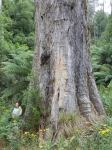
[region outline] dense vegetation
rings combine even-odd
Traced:
[[[59,142],[54,145],[50,142],[45,143],[44,147],[38,147],[38,135],[34,129],[36,125],[31,124],[33,130],[29,130],[24,132],[20,135],[20,133],[16,133],[16,136],[14,130],[17,124],[21,127],[23,124],[22,120],[14,120],[13,122],[9,122],[9,120],[14,102],[19,99],[25,105],[27,104],[28,100],[33,101],[37,100],[39,96],[35,88],[31,89],[30,83],[32,76],[32,62],[34,47],[34,7],[33,0],[4,0],[2,10],[0,13],[0,115],[0,148],[2,144],[8,146],[8,150],[12,148],[13,150],[19,149],[21,150],[27,147],[30,149],[42,149],[47,150],[57,149],[61,150],[65,149],[67,150],[71,149],[84,150],[94,149],[101,150],[111,150],[112,148],[111,140],[112,136],[112,44],[112,16],[106,14],[102,11],[98,11],[93,18],[91,25],[91,38],[92,36],[91,45],[91,52],[95,78],[100,91],[101,96],[104,104],[107,115],[107,119],[105,120],[105,124],[97,124],[90,128],[83,131],[79,130],[71,129],[73,134],[67,139],[62,138]],[[38,101],[38,106],[32,109],[34,113],[34,118],[32,118],[30,123],[33,122],[38,122],[40,113],[39,103]],[[66,123],[67,119],[68,118],[64,118]],[[70,119],[70,123],[73,121]],[[69,127],[65,129],[68,130]]]
[[[32,58],[34,46],[34,8],[33,3],[34,2],[25,0],[23,1],[24,2],[15,0],[13,1],[8,0],[4,1],[3,2],[3,9],[0,18],[1,25],[0,28],[0,33],[1,37],[0,44],[0,54],[1,52],[0,58],[1,56],[0,63],[0,78],[1,76],[0,85],[1,85],[0,89],[1,97],[6,100],[19,98],[23,98],[24,93],[28,86],[31,73],[32,62]]]

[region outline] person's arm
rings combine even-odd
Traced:
[[[23,115],[22,114],[22,109],[20,105],[19,107],[19,116]]]
[[[12,111],[12,118],[16,117],[15,116],[15,107]]]

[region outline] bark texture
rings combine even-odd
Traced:
[[[78,111],[86,117],[91,114],[104,115],[104,109],[99,95],[93,75],[92,70],[88,48],[87,12],[87,4],[86,0],[35,0],[36,10],[36,46],[34,60],[34,68],[38,73],[38,77],[35,79],[38,80],[40,89],[46,109],[50,109],[50,116],[52,125],[55,125],[56,129],[58,123],[60,114],[61,112],[70,113],[74,113]]]
[[[2,6],[2,0],[0,0],[0,10]]]

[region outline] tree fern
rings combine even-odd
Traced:
[[[19,50],[19,52],[17,51],[14,52],[16,53],[10,54],[10,56],[7,61],[3,62],[2,65],[3,65],[2,70],[7,80],[6,84],[6,88],[5,89],[2,93],[3,97],[7,97],[8,99],[8,97],[20,94],[21,92],[22,91],[26,89],[29,83],[29,81],[28,76],[29,76],[31,72],[32,62],[32,51],[31,51],[27,49],[26,51],[26,47],[18,47],[20,48],[16,50]]]

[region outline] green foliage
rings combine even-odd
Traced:
[[[63,124],[66,123],[71,122],[75,122],[76,118],[77,118],[77,114],[66,114],[65,116],[65,113],[61,112],[59,120],[59,123]]]
[[[105,86],[109,86],[108,85],[110,82],[112,78],[112,64],[111,66],[112,60],[112,48],[110,44],[106,44],[108,45],[103,45],[103,47],[100,46],[100,47],[95,46],[95,45],[91,47],[92,57],[93,65],[94,73],[96,80],[97,84],[104,84]]]
[[[104,32],[102,35],[102,37],[107,43],[111,43],[112,41],[112,16],[110,15],[108,19],[108,20],[105,31]]]
[[[101,85],[100,85],[99,89],[102,97],[103,102],[105,107],[106,113],[108,116],[112,116],[112,80],[109,85],[107,86],[109,87],[105,87]]]
[[[28,48],[27,46],[18,46],[18,48],[12,53],[8,55],[7,61],[3,62],[2,63],[2,68],[4,75],[7,80],[5,83],[5,88],[2,93],[4,98],[12,97],[12,99],[14,95],[15,97],[15,99],[18,94],[20,94],[22,98],[22,96],[24,92],[28,86],[29,84],[29,80],[28,76],[29,76],[31,72],[32,60],[32,53]]]
[[[101,52],[100,53],[100,58],[99,63],[104,64],[112,65],[112,45],[111,44],[107,44],[106,46],[105,44]]]
[[[33,147],[35,143],[38,144],[38,135],[35,131],[35,133],[31,131],[32,132],[26,132],[26,131],[24,132],[22,131],[23,127],[23,123],[24,121],[22,117],[20,118],[14,119],[13,120],[11,116],[12,106],[0,99],[0,115],[1,113],[0,118],[0,142],[1,140],[6,143],[4,144],[6,145],[4,145],[6,149],[10,150],[12,149],[17,150],[15,149],[19,150],[21,147],[22,146],[24,147],[26,144],[28,147],[31,146]],[[0,144],[0,148],[1,150],[1,146]],[[35,121],[37,120],[32,120]]]
[[[99,36],[100,38],[102,34],[105,30],[107,22],[107,17],[106,13],[105,13],[101,10],[99,11],[97,11],[94,18],[95,25],[94,23],[95,29],[94,33],[95,31],[95,37],[99,38]]]
[[[27,107],[26,114],[25,118],[26,122],[25,126],[26,130],[37,130],[39,126],[39,124],[40,116],[43,110],[41,103],[41,98],[40,93],[38,89],[31,85],[30,85],[29,89],[25,91],[27,92],[24,93],[24,98],[23,100],[27,102]]]
[[[14,36],[19,33],[21,32],[27,35],[34,30],[34,22],[33,24],[34,16],[34,10],[33,1],[31,0],[21,0],[23,1],[19,0],[5,0],[3,4],[4,7],[3,8],[4,13],[11,18],[13,22],[12,27],[12,29],[11,27],[13,34],[14,32]]]
[[[0,86],[1,84],[0,91],[0,97],[4,98],[6,100],[10,100],[10,101],[17,98],[22,99],[23,99],[24,91],[26,91],[29,85],[30,76],[31,72],[32,64],[32,60],[34,44],[34,5],[32,0],[4,0],[3,3],[3,7],[2,12],[0,15],[0,25],[1,23],[0,30],[0,80]]]
[[[105,29],[106,30],[102,32],[100,39],[96,41],[94,47],[93,45],[91,49],[92,55],[93,65],[95,77],[97,82],[97,84],[105,84],[103,85],[108,86],[112,78],[112,47],[111,42],[112,36],[111,32],[112,34],[112,25],[111,27],[112,21],[112,16],[109,16],[108,19]]]
[[[1,137],[5,136],[8,141],[13,145],[17,142],[13,137],[9,139],[8,135],[12,135],[11,134],[13,131],[10,129],[13,128],[13,123],[8,121],[9,116],[6,115],[11,115],[12,108],[7,108],[6,104],[5,103],[9,106],[17,100],[21,100],[23,107],[24,105],[24,109],[27,108],[24,115],[26,120],[22,122],[22,124],[23,128],[27,129],[27,130],[32,129],[34,130],[38,128],[39,124],[39,120],[42,109],[40,103],[41,99],[39,95],[39,91],[35,88],[31,86],[30,85],[30,81],[33,81],[32,76],[32,63],[34,47],[34,2],[31,0],[4,0],[3,3],[3,7],[2,12],[0,15],[0,86],[0,97],[4,102],[4,107],[8,109],[9,112],[6,114],[3,110],[1,121],[1,126],[0,133]],[[26,128],[26,124],[24,123],[28,123]]]

